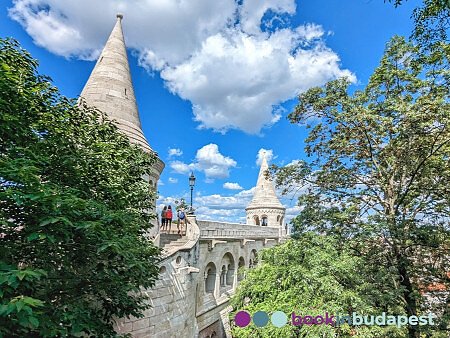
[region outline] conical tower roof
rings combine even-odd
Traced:
[[[147,151],[152,151],[142,131],[140,119],[133,87],[125,43],[122,30],[121,21],[123,17],[121,14],[117,14],[117,21],[99,58],[80,96],[84,99],[89,106],[94,106],[108,115],[111,119],[116,120],[119,129],[127,135],[131,142],[139,144]]]
[[[270,179],[266,178],[266,172],[268,169],[268,164],[265,155],[264,155],[261,166],[253,198],[245,210],[251,209],[262,208],[279,208],[284,209],[283,205],[280,202],[277,197],[273,182]]]

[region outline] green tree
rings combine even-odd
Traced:
[[[415,25],[412,36],[425,47],[432,48],[434,42],[443,41],[448,41],[448,37],[450,26],[450,0],[423,0],[422,5],[414,9],[412,16]],[[383,0],[394,3],[395,7],[400,5],[405,1],[401,0]]]
[[[399,329],[395,326],[335,325],[292,325],[292,312],[297,316],[326,317],[327,312],[332,321],[336,323],[336,314],[350,315],[354,312],[360,315],[379,315],[383,312],[392,313],[399,308],[384,296],[376,301],[370,284],[364,280],[364,260],[332,237],[318,235],[313,232],[305,232],[298,238],[260,252],[261,262],[255,269],[245,269],[246,278],[242,280],[231,302],[235,310],[231,315],[232,320],[238,311],[245,310],[252,315],[258,311],[265,311],[268,315],[280,310],[288,315],[288,323],[279,329],[270,323],[260,329],[252,323],[244,328],[233,326],[232,331],[234,337],[349,337],[355,335],[366,337],[405,337],[405,328]]]
[[[180,198],[179,200],[175,200],[176,208],[177,211],[181,211],[179,210],[184,209],[186,213],[189,209],[189,205],[186,202],[184,198]]]
[[[299,204],[304,207],[293,228],[298,234],[307,229],[313,229],[340,239],[342,243],[350,243],[352,249],[364,258],[373,273],[365,278],[370,284],[395,298],[409,316],[432,311],[439,314],[440,329],[446,329],[448,321],[448,294],[436,293],[433,303],[426,303],[420,292],[436,285],[449,287],[449,266],[450,168],[449,164],[450,146],[449,64],[450,46],[443,42],[436,44],[433,53],[420,54],[420,49],[399,37],[394,37],[388,44],[379,66],[371,77],[365,90],[348,93],[349,82],[345,79],[331,81],[322,88],[313,88],[299,96],[299,103],[288,117],[292,123],[309,123],[310,131],[305,149],[310,161],[303,161],[278,170],[277,183],[289,186],[305,186],[308,192],[299,198]],[[435,327],[409,326],[409,337],[418,337],[420,332],[439,329]],[[381,267],[392,274],[390,280],[377,280]]]
[[[138,316],[149,307],[146,296],[138,291],[153,286],[158,274],[157,263],[161,251],[143,236],[151,226],[151,210],[155,193],[142,178],[150,169],[156,155],[146,153],[129,141],[103,113],[61,96],[48,77],[37,74],[37,61],[15,41],[0,39],[0,312],[0,336],[71,336],[83,333],[93,336],[114,336],[114,317]]]

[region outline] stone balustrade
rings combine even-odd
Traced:
[[[228,238],[233,239],[255,239],[278,238],[280,237],[280,227],[259,226],[246,224],[233,223],[219,222],[215,221],[197,220],[197,224],[200,230],[200,238],[203,239]]]

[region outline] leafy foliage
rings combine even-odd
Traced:
[[[147,153],[130,142],[103,113],[60,95],[48,78],[37,73],[37,62],[13,40],[0,40],[0,162],[0,283],[1,287],[0,336],[62,336],[84,334],[99,336],[114,336],[114,317],[137,316],[149,306],[140,290],[154,285],[158,272],[156,265],[160,250],[143,236],[151,226],[154,192],[142,178],[150,171],[156,155]]]
[[[184,209],[186,213],[187,213],[190,207],[189,206],[186,202],[184,198],[180,198],[179,200],[175,200],[176,208],[177,211],[181,211],[179,210]]]
[[[310,123],[311,131],[307,139],[306,153],[311,159],[278,170],[277,182],[288,187],[306,186],[307,192],[298,200],[303,209],[294,223],[294,229],[298,237],[309,228],[325,233],[346,243],[363,257],[373,272],[365,277],[373,286],[385,291],[403,307],[408,316],[431,312],[440,314],[440,328],[445,329],[448,323],[447,292],[436,292],[431,303],[422,294],[438,285],[449,288],[449,221],[450,211],[449,196],[450,168],[449,164],[450,146],[449,62],[450,46],[443,42],[435,44],[433,51],[423,54],[419,48],[395,36],[388,44],[383,58],[364,91],[357,91],[352,95],[348,94],[349,82],[345,79],[331,81],[322,88],[313,88],[299,96],[299,104],[289,116],[292,123]],[[419,332],[438,328],[409,326],[409,337],[417,337]],[[381,275],[388,270],[391,275],[389,279],[379,280],[372,277]]]
[[[450,23],[450,0],[423,0],[423,4],[414,9],[412,17],[414,19],[415,27],[412,36],[425,47],[432,49],[435,42],[444,41],[448,42]],[[383,0],[393,3],[396,7],[402,4],[403,0]]]
[[[324,325],[292,325],[292,311],[296,315],[307,316],[334,316],[338,313],[345,315],[355,312],[359,315],[379,315],[384,311],[388,313],[402,312],[387,296],[379,298],[361,272],[365,268],[363,259],[344,246],[340,246],[339,241],[329,236],[321,236],[307,231],[298,239],[261,251],[261,264],[255,268],[246,270],[246,277],[238,288],[231,305],[237,310],[231,314],[234,319],[235,313],[244,309],[252,315],[258,311],[264,311],[270,314],[276,311],[284,311],[288,316],[288,324],[280,328],[275,327],[269,322],[267,326],[259,328],[252,324],[244,328],[233,326],[233,336],[240,337],[348,337],[356,334],[365,337],[387,336],[392,337],[404,337],[405,330],[390,326],[386,327],[374,326]]]

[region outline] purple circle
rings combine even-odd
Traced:
[[[239,311],[235,316],[235,322],[237,326],[241,327],[245,327],[250,323],[251,319],[250,315],[245,311]]]

